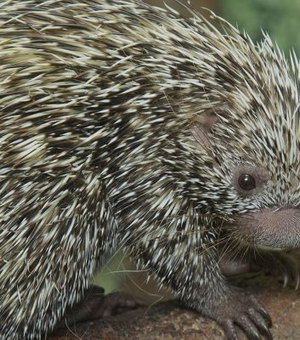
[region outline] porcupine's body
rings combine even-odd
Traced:
[[[232,323],[239,323],[250,338],[256,332],[269,333],[264,311],[248,297],[235,292],[223,279],[218,245],[223,234],[257,247],[282,248],[299,246],[299,202],[300,192],[299,119],[298,66],[294,57],[291,71],[281,54],[273,49],[269,40],[258,46],[224,22],[223,34],[198,17],[186,22],[173,13],[151,8],[138,1],[79,0],[51,1],[12,1],[0,3],[0,291],[1,339],[38,338],[52,329],[67,307],[80,299],[96,266],[100,267],[121,244],[129,247],[141,264],[155,272],[162,283],[169,285],[186,304],[222,323],[228,335],[234,334]],[[245,316],[251,309],[250,320],[245,320]]]

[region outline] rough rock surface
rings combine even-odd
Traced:
[[[154,340],[183,339],[181,340],[212,339],[217,340],[224,339],[224,334],[220,327],[213,321],[202,317],[195,313],[182,308],[175,302],[170,301],[128,312],[91,323],[79,324],[65,331],[60,331],[48,338],[52,340],[99,339],[105,340],[122,339]],[[242,287],[247,287],[248,291],[253,293],[263,304],[269,312],[273,321],[272,333],[275,339],[300,339],[300,290],[296,291],[292,284],[286,288],[282,288],[282,282],[271,277],[257,274],[249,274],[248,277],[244,277],[238,280],[238,285]],[[241,335],[241,339],[245,338]]]

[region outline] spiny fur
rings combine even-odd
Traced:
[[[67,306],[79,301],[96,267],[101,267],[120,246],[129,247],[142,266],[156,273],[160,282],[168,285],[189,305],[205,311],[207,295],[211,295],[211,300],[218,300],[226,288],[219,269],[215,248],[221,224],[242,213],[276,205],[297,205],[300,198],[299,62],[293,54],[289,63],[267,35],[263,42],[257,45],[226,22],[211,15],[221,27],[217,29],[197,14],[184,21],[175,11],[150,7],[137,0],[66,0],[28,1],[9,0],[0,3],[0,231],[0,333],[2,339],[38,338],[51,330],[64,313]],[[239,164],[259,165],[269,169],[274,180],[266,192],[254,197],[241,197],[232,186],[232,169]],[[219,114],[220,123],[216,124],[210,147],[198,143],[191,132],[191,126],[198,123],[206,112]]]

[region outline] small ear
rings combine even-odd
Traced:
[[[195,138],[201,145],[208,146],[210,145],[210,138],[209,133],[211,130],[213,126],[217,121],[218,120],[218,116],[214,113],[210,112],[206,112],[197,117],[197,121],[193,124],[191,128],[193,135]]]

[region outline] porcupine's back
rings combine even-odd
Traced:
[[[275,158],[288,157],[289,167],[299,163],[296,153],[287,155],[278,147],[277,132],[281,129],[290,129],[289,142],[298,146],[299,131],[293,120],[299,117],[293,114],[298,103],[298,92],[282,57],[271,50],[268,43],[258,48],[224,22],[225,29],[233,38],[226,37],[198,18],[187,23],[175,15],[151,8],[138,1],[90,1],[14,1],[0,4],[0,158],[0,212],[1,216],[0,251],[1,264],[0,279],[1,296],[0,311],[4,318],[0,331],[9,339],[19,327],[26,336],[48,330],[63,313],[66,305],[79,299],[97,262],[102,264],[119,242],[140,238],[152,246],[151,238],[168,236],[173,215],[188,209],[206,217],[237,213],[241,210],[257,208],[257,200],[240,199],[229,185],[231,168],[244,154],[249,162],[255,159],[269,165],[271,159],[277,172]],[[192,124],[199,124],[206,129],[216,112],[219,116],[213,140],[200,146],[189,131]],[[205,241],[204,232],[197,238],[190,231],[186,244]],[[264,154],[271,140],[271,154]],[[263,130],[274,131],[274,135],[264,134]],[[168,261],[156,255],[155,261]],[[118,226],[119,216],[123,222]]]

